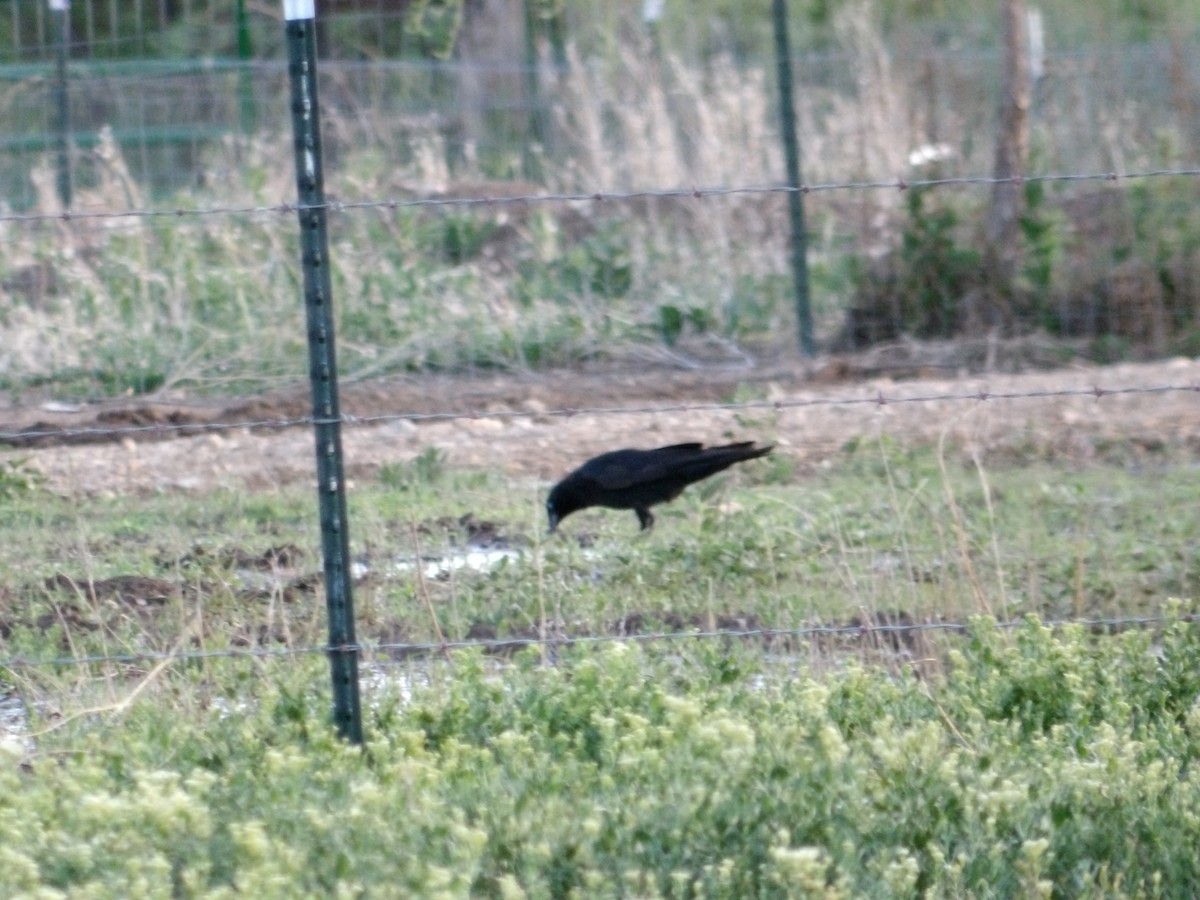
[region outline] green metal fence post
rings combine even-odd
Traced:
[[[540,55],[538,51],[538,40],[542,27],[536,6],[536,0],[524,0],[524,31],[525,45],[523,78],[525,98],[529,110],[528,129],[529,139],[524,143],[522,165],[524,177],[535,181],[542,176],[541,160],[549,154],[547,120],[548,114],[541,91],[540,78]]]
[[[238,98],[241,129],[244,136],[250,137],[257,128],[257,113],[251,67],[254,55],[251,35],[246,7],[246,0],[237,0],[235,11],[237,53],[240,65],[238,76]]]
[[[359,648],[356,643],[350,565],[344,471],[341,437],[330,267],[317,90],[314,0],[284,0],[289,66],[304,289],[306,306],[320,513],[329,628],[329,653],[333,685],[334,717],[340,736],[360,745],[363,740],[358,673]]]
[[[72,202],[72,180],[70,150],[70,112],[68,74],[68,56],[70,40],[70,21],[69,10],[70,0],[49,0],[56,39],[56,80],[55,85],[57,116],[56,126],[57,168],[57,189],[63,210],[69,209]]]
[[[806,231],[800,173],[800,148],[797,134],[787,10],[786,0],[773,0],[773,15],[780,99],[781,119],[788,185],[791,189],[788,194],[791,231],[790,254],[794,285],[800,348],[805,357],[815,356],[815,348],[810,303],[806,251]]]

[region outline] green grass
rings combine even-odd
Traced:
[[[752,627],[788,629],[870,615],[959,620],[983,612],[1008,620],[1031,612],[1048,619],[1155,614],[1167,596],[1195,596],[1200,578],[1194,551],[1200,527],[1189,513],[1200,500],[1192,469],[1163,460],[1160,467],[1033,465],[988,468],[886,444],[850,446],[832,470],[797,479],[784,460],[702,483],[659,511],[657,528],[643,535],[629,513],[594,509],[571,517],[554,538],[546,538],[541,492],[487,474],[454,472],[434,453],[382,470],[376,482],[357,485],[350,497],[352,554],[370,570],[358,591],[364,641],[462,639],[484,627],[499,637],[608,634],[634,616],[645,630],[699,627],[734,618]],[[305,490],[96,500],[84,507],[51,497],[29,483],[0,509],[0,569],[11,591],[2,608],[10,621],[25,624],[66,605],[96,628],[62,638],[80,653],[121,646],[144,649],[148,631],[172,642],[181,619],[200,613],[217,638],[235,623],[266,623],[270,614],[313,624],[291,634],[300,644],[322,641],[319,591],[285,592],[290,583],[321,572],[314,500]],[[165,579],[178,596],[146,619],[45,584],[60,573],[79,583],[133,575]],[[485,574],[461,569],[448,578],[420,578],[403,564],[418,554],[438,559],[462,551],[469,536],[458,520],[467,514],[488,522],[516,555]],[[296,548],[279,579],[246,575],[247,561],[282,546]]]
[[[1155,471],[1121,465],[975,464],[885,442],[848,446],[829,469],[799,478],[784,462],[741,470],[690,489],[642,536],[632,514],[594,510],[571,517],[546,540],[541,490],[451,468],[432,452],[352,491],[352,553],[372,571],[356,588],[359,636],[366,643],[648,631],[854,623],[871,616],[971,622],[970,631],[872,642],[849,637],[780,641],[689,639],[532,647],[502,660],[477,650],[403,661],[389,651],[365,654],[367,753],[342,746],[330,732],[328,670],[318,648],[325,639],[324,600],[306,577],[320,571],[314,497],[306,489],[67,502],[13,476],[0,512],[1,676],[31,707],[35,749],[0,740],[0,892],[7,896],[315,895],[455,897],[672,896],[1185,896],[1199,875],[1195,865],[1200,634],[1188,617],[1197,593],[1194,466],[1164,457]],[[490,571],[424,579],[395,563],[416,553],[442,555],[464,545],[462,515],[489,520],[523,555]],[[1162,626],[1105,636],[1085,626],[1048,630],[1038,619],[1162,616]],[[158,600],[89,592],[85,584],[135,574],[168,586]],[[255,647],[295,654],[158,660],[147,653],[244,652]],[[256,562],[274,550],[284,571],[275,582]],[[81,657],[124,654],[134,660],[82,662]]]

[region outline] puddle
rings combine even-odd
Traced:
[[[418,571],[427,580],[447,580],[454,572],[486,573],[505,563],[524,561],[530,548],[530,540],[522,534],[511,535],[505,532],[504,523],[481,519],[469,512],[458,517],[444,517],[420,523],[415,529],[420,536],[416,550],[421,551],[420,543],[427,542],[446,546],[445,553],[423,552],[395,556],[375,567],[365,560],[356,561],[352,570],[354,577],[359,578],[373,572],[387,576],[405,575]]]
[[[29,722],[27,709],[21,697],[11,686],[0,683],[0,751],[10,752],[19,758],[36,751],[36,744],[29,735]]]
[[[509,560],[522,560],[526,555],[521,549],[507,548],[483,549],[469,548],[442,556],[424,555],[417,559],[411,557],[394,559],[390,565],[390,574],[405,574],[419,568],[426,579],[435,580],[447,579],[456,571],[465,570],[475,572],[486,572]]]

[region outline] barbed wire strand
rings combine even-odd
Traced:
[[[644,643],[685,640],[736,639],[805,639],[827,637],[865,638],[932,632],[967,632],[973,625],[965,621],[922,622],[840,625],[813,625],[790,628],[721,629],[601,635],[536,635],[490,639],[473,639],[439,642],[361,642],[345,645],[307,645],[292,647],[265,647],[165,652],[159,651],[71,656],[36,659],[21,656],[0,658],[0,669],[15,670],[110,664],[129,665],[152,662],[228,659],[266,659],[341,652],[426,656],[453,650],[513,651],[532,646],[565,647],[631,642]],[[1073,626],[1089,629],[1119,630],[1154,627],[1176,622],[1195,624],[1200,617],[1192,615],[1145,615],[1071,619],[1041,620],[1043,626],[1054,629]],[[1027,623],[1027,618],[995,621],[996,628],[1011,630]]]
[[[723,402],[685,402],[623,406],[565,407],[542,410],[528,410],[401,412],[366,415],[343,414],[335,420],[311,415],[241,420],[233,419],[208,422],[168,422],[140,425],[97,426],[56,428],[32,426],[27,429],[0,431],[0,443],[23,447],[44,439],[63,441],[72,439],[148,435],[194,434],[234,429],[273,430],[337,422],[349,427],[365,427],[404,421],[415,423],[489,419],[562,418],[593,415],[600,416],[702,412],[729,412],[849,406],[889,406],[944,402],[986,402],[1082,397],[1101,399],[1121,396],[1200,392],[1200,383],[1174,383],[1168,384],[1107,388],[1097,385],[1092,387],[1006,391],[979,390],[909,395],[887,395],[880,388],[871,396],[788,398]],[[172,406],[171,401],[144,400],[143,407]]]
[[[901,190],[961,186],[1023,185],[1032,183],[1113,182],[1151,178],[1200,176],[1200,168],[1185,168],[1124,172],[1106,172],[1021,175],[1000,178],[989,176],[966,176],[929,179],[904,179],[806,184],[797,187],[781,184],[729,186],[699,186],[662,189],[606,190],[500,196],[444,197],[412,197],[351,201],[330,200],[324,204],[306,205],[291,203],[230,205],[201,207],[149,208],[118,210],[69,210],[50,212],[0,214],[0,223],[28,223],[133,218],[201,217],[219,215],[285,214],[320,209],[335,213],[359,210],[454,206],[491,206],[554,203],[582,203],[656,198],[669,199],[700,199],[725,196],[798,192],[808,194],[845,190]]]

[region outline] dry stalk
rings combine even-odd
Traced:
[[[415,521],[410,520],[410,533],[412,540],[414,560],[414,570],[416,577],[418,592],[429,614],[433,630],[442,652],[448,663],[452,660],[442,629],[439,622],[426,581],[421,563],[421,553],[419,536]]]
[[[36,739],[60,728],[79,718],[109,713],[122,714],[129,709],[142,693],[146,691],[161,675],[164,671],[177,661],[175,655],[196,631],[196,622],[183,629],[167,654],[152,667],[133,689],[120,699],[111,703],[80,710],[65,716],[37,731],[28,733],[29,739]]]
[[[939,436],[937,448],[937,459],[949,510],[951,514],[960,557],[978,607],[988,615],[994,614],[978,576],[971,553],[969,540],[963,519],[962,511],[951,483],[945,460],[945,442],[948,430],[943,429]]]

